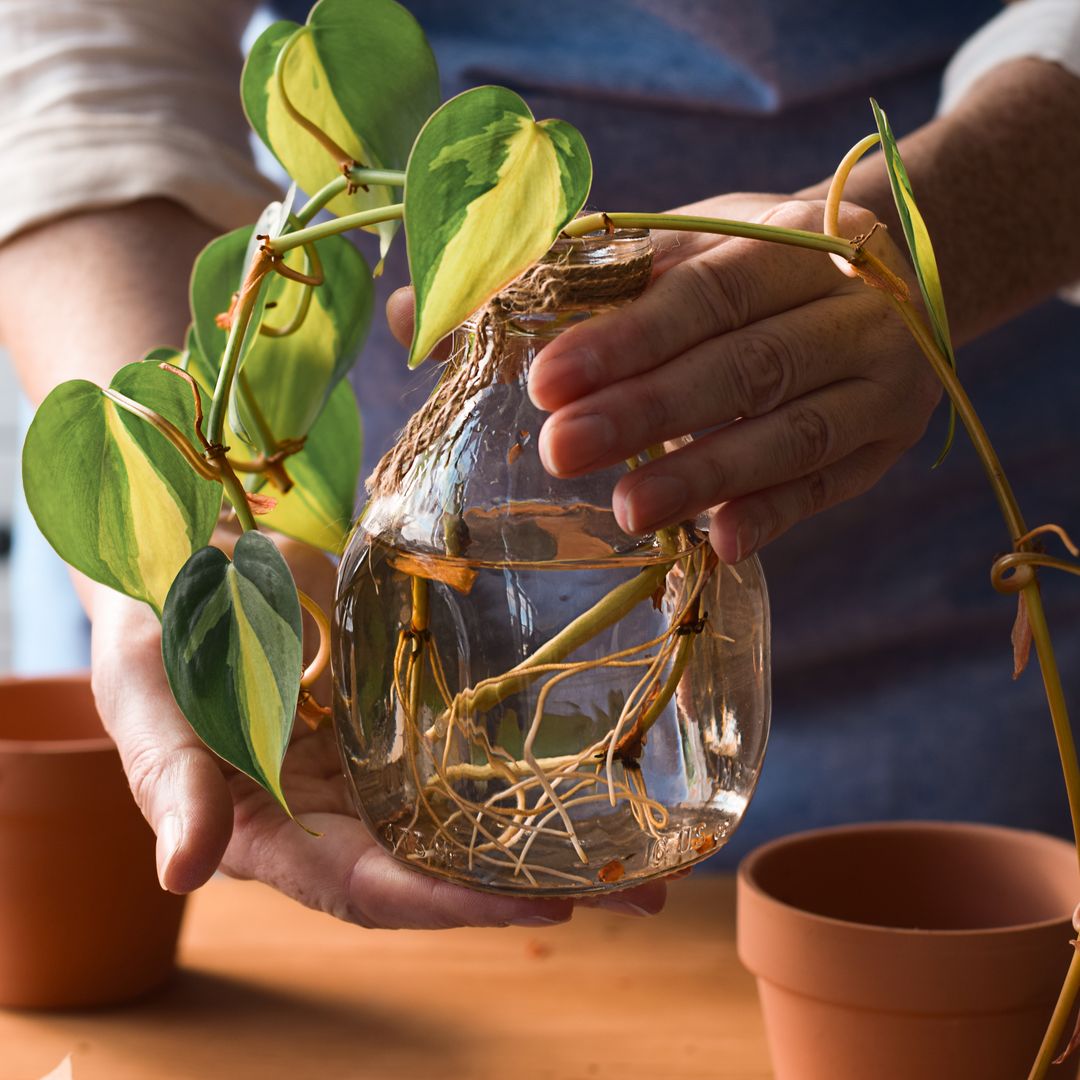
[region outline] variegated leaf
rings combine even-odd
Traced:
[[[916,203],[912,187],[891,128],[886,115],[875,100],[870,99],[881,142],[887,171],[895,203],[936,343],[954,370],[956,362],[936,259],[928,230]],[[955,409],[950,402],[949,424],[945,445],[936,463],[942,462],[951,447],[955,432]]]
[[[536,121],[522,98],[505,88],[486,86],[470,90],[450,100],[431,117],[416,140],[406,171],[405,219],[411,275],[416,293],[416,326],[408,363],[417,365],[443,337],[543,255],[585,202],[591,182],[591,162],[586,145],[578,131],[561,120]]]
[[[416,20],[400,5],[389,0],[323,0],[312,9],[306,28],[289,21],[274,22],[256,41],[245,64],[241,92],[249,123],[303,189],[312,194],[340,174],[340,163],[287,113],[274,70],[280,52],[289,43],[281,76],[285,92],[294,109],[328,135],[351,160],[375,168],[403,170],[417,132],[439,102],[438,73],[432,52]],[[327,206],[333,213],[343,214],[399,202],[401,193],[392,187],[374,186],[338,196]],[[388,222],[375,227],[381,234],[383,254],[398,223]]]
[[[362,452],[361,419],[354,392],[348,381],[343,381],[335,387],[323,411],[311,429],[302,451],[286,459],[286,467],[294,485],[287,493],[272,492],[277,500],[276,506],[259,520],[268,527],[334,554],[340,554],[353,518]]]
[[[145,420],[121,408],[107,393],[88,381],[76,380],[60,384],[41,405],[27,435],[23,453],[23,478],[29,507],[44,535],[64,560],[93,579],[147,603],[160,613],[171,583],[192,552],[208,542],[221,505],[221,485],[198,476],[177,449]],[[109,388],[159,413],[194,441],[194,403],[190,387],[152,362],[131,364],[118,371]]]
[[[189,723],[209,748],[264,787],[288,811],[281,785],[281,766],[290,736],[302,673],[301,608],[289,568],[273,543],[256,532],[247,532],[237,541],[232,561],[218,548],[206,547],[194,553],[181,570],[165,602],[162,621],[162,652],[167,675],[175,698]]]
[[[362,255],[348,240],[334,235],[317,243],[325,277],[324,284],[313,288],[274,274],[265,288],[264,327],[281,329],[292,321],[309,290],[307,311],[298,329],[285,336],[257,335],[241,370],[243,387],[238,380],[228,416],[233,427],[252,444],[269,453],[276,448],[263,445],[258,431],[267,427],[278,442],[305,436],[318,417],[332,391],[355,361],[370,324],[373,302],[372,276]],[[216,376],[228,333],[218,325],[214,315],[227,309],[240,275],[253,229],[241,228],[216,239],[201,252],[192,274],[191,293],[195,343]],[[303,271],[305,258],[302,248],[288,254],[286,264]],[[261,411],[261,422],[252,415],[254,407]]]

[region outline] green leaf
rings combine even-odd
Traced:
[[[151,605],[159,614],[173,578],[194,550],[209,542],[223,497],[220,484],[197,475],[179,451],[148,422],[121,408],[93,383],[77,380],[61,384],[44,400],[28,432],[23,452],[23,477],[28,504],[41,530],[63,560],[93,579]],[[126,365],[112,380],[110,388],[162,415],[194,442],[194,403],[190,387],[152,361]]]
[[[165,602],[162,620],[162,652],[167,675],[175,698],[191,726],[211,750],[259,783],[289,812],[281,787],[281,766],[292,729],[302,671],[301,608],[289,568],[272,542],[254,531],[239,538],[232,561],[219,549],[206,546],[193,554],[181,570]]]
[[[875,100],[870,99],[881,142],[887,171],[895,203],[936,343],[955,371],[956,362],[936,259],[928,230],[915,201],[913,190],[893,133],[885,113]],[[955,409],[950,402],[949,421],[945,444],[935,464],[940,464],[948,454],[954,440],[956,420]]]
[[[361,253],[345,238],[334,235],[316,243],[326,281],[314,289],[306,316],[297,331],[281,338],[260,333],[255,339],[240,371],[247,390],[238,383],[229,410],[230,422],[240,435],[270,454],[277,448],[265,445],[257,432],[266,426],[278,442],[307,436],[334,388],[353,364],[361,348],[371,320],[373,301],[371,274]],[[216,324],[215,315],[226,310],[241,274],[253,229],[247,226],[215,239],[200,254],[192,274],[191,293],[195,345],[216,376],[228,334]],[[266,301],[265,324],[279,328],[290,322],[308,287],[273,273],[263,291]],[[286,264],[302,271],[306,265],[302,248],[288,254]],[[261,422],[252,414],[257,401]]]
[[[346,380],[336,386],[324,410],[312,428],[302,451],[285,459],[286,468],[295,486],[284,495],[273,491],[278,505],[260,518],[260,522],[289,536],[336,554],[341,553],[353,518],[362,452],[361,418],[353,390]]]
[[[546,253],[562,229],[583,207],[591,182],[591,163],[585,142],[575,128],[559,120],[536,121],[524,101],[510,90],[486,85],[466,92],[445,103],[427,122],[417,139],[407,167],[404,203],[410,270],[416,294],[416,326],[409,361],[411,367],[423,360],[437,342]]]
[[[418,23],[404,7],[389,0],[322,0],[311,10],[306,31],[293,40],[282,71],[286,93],[296,111],[326,133],[352,160],[374,168],[403,170],[418,130],[439,103],[438,73],[433,54]],[[242,78],[241,95],[250,124],[301,188],[311,195],[340,174],[340,164],[313,136],[287,114],[274,73],[279,53],[302,27],[283,20],[268,27],[251,48]],[[399,202],[397,189],[371,185],[370,190],[338,195],[327,208],[340,215]],[[374,227],[381,234],[383,255],[399,223],[390,222]]]

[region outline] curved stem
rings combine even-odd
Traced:
[[[320,211],[350,186],[369,186],[403,187],[405,180],[405,171],[377,169],[354,166],[329,182],[311,197],[307,203],[294,215],[301,225],[305,225]]]
[[[297,593],[301,606],[311,617],[316,624],[319,634],[319,647],[316,655],[304,671],[300,681],[301,688],[309,690],[324,672],[330,656],[331,631],[328,618],[319,605],[310,597],[298,588]]]
[[[267,242],[267,248],[274,254],[282,254],[304,244],[309,243],[356,228],[360,228],[385,221],[402,219],[404,209],[403,204],[398,203],[339,217],[292,233],[288,233]]]
[[[701,232],[763,240],[830,253],[849,260],[857,256],[857,249],[850,241],[816,232],[725,219],[669,214],[616,213],[597,213],[576,218],[564,228],[563,233],[568,236],[575,237],[604,229],[609,223],[617,227]]]
[[[842,198],[843,190],[852,169],[863,155],[880,142],[880,134],[874,133],[863,138],[850,149],[841,161],[835,172],[827,194],[824,218],[825,232],[831,236],[839,236],[839,209]]]
[[[1080,564],[1038,552],[1024,551],[1015,551],[999,557],[993,565],[991,573],[991,583],[997,591],[1007,594],[1022,591],[1028,582],[1009,587],[1013,577],[1007,575],[1021,567],[1040,567],[1060,570],[1080,577]]]
[[[259,329],[260,334],[277,338],[288,336],[297,331],[303,323],[309,311],[314,288],[323,283],[325,276],[321,262],[314,244],[304,244],[305,272],[310,275],[309,280],[302,282],[303,287],[295,310],[288,322],[278,328],[263,323]]]

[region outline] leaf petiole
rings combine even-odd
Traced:
[[[301,225],[305,225],[330,202],[350,186],[373,186],[404,187],[405,175],[403,171],[368,168],[360,166],[352,166],[340,176],[333,179],[311,197],[308,202],[294,215]]]
[[[404,205],[398,203],[339,217],[334,219],[268,240],[265,245],[266,250],[275,255],[283,254],[299,246],[354,229],[389,221],[402,219],[404,214]]]

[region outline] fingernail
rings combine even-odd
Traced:
[[[168,891],[167,879],[170,867],[181,846],[183,833],[181,821],[174,814],[169,814],[164,819],[158,831],[156,853],[159,882],[163,890]]]
[[[738,527],[736,535],[736,562],[740,561],[749,556],[756,549],[759,538],[759,528],[757,524],[752,522],[745,522]]]
[[[687,485],[680,478],[669,476],[651,476],[643,479],[633,487],[626,499],[626,512],[628,531],[635,534],[644,531],[649,527],[673,518],[686,503],[688,492]]]
[[[568,921],[569,916],[563,917],[551,917],[540,915],[518,917],[510,921],[510,925],[521,927],[529,927],[533,928],[557,925]]]
[[[541,453],[546,467],[556,475],[583,469],[598,459],[614,445],[616,435],[614,427],[608,418],[599,414],[586,414],[558,423],[552,428],[544,427],[546,437],[541,439]],[[557,437],[558,453],[553,455],[551,445],[552,437]]]
[[[528,392],[533,404],[540,408],[560,407],[602,386],[603,370],[598,358],[591,349],[579,348],[566,353],[549,357],[540,357],[530,373]]]

